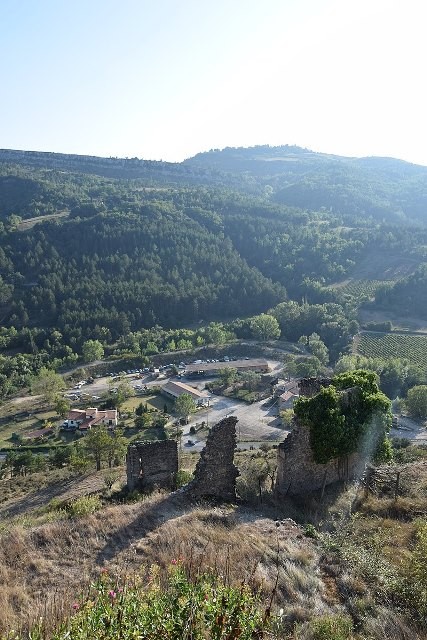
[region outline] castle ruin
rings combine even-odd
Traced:
[[[224,419],[212,427],[194,473],[194,478],[184,489],[193,497],[208,497],[231,501],[236,500],[236,479],[239,473],[233,462],[236,445],[236,430],[237,418],[232,416]]]
[[[163,441],[145,442],[135,442],[129,445],[126,458],[127,470],[127,485],[129,490],[140,489],[149,489],[155,487],[170,489],[174,486],[176,474],[178,470],[178,453],[177,442],[174,440],[161,440]]]
[[[276,492],[280,495],[300,494],[323,488],[327,485],[339,481],[349,481],[362,473],[365,465],[365,459],[360,453],[356,452],[344,458],[334,459],[325,464],[314,462],[310,441],[310,431],[308,426],[295,422],[295,427],[287,437],[278,447],[278,452],[276,486]],[[330,378],[305,378],[300,381],[299,386],[300,396],[311,397],[319,393],[322,387],[327,387],[332,383]],[[358,389],[350,389],[343,392],[343,402],[350,402],[351,393],[357,394]]]

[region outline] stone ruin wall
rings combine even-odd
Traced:
[[[338,481],[349,480],[363,473],[365,458],[356,452],[343,460],[333,460],[324,465],[314,462],[311,450],[309,428],[297,423],[293,430],[278,448],[276,491],[278,495],[300,494],[323,488],[327,485]],[[236,445],[236,417],[228,417],[213,426],[196,467],[193,480],[183,488],[183,492],[193,497],[210,497],[231,502],[236,499],[236,482],[239,472],[233,462]],[[129,445],[127,456],[127,477],[129,490],[151,488],[155,486],[172,489],[178,468],[178,449],[175,439],[155,442],[137,442]],[[318,393],[321,388],[332,384],[330,379],[307,378],[300,380],[300,396],[311,397]],[[356,389],[346,390],[346,396],[342,399],[348,403]]]
[[[239,473],[233,462],[236,445],[236,417],[228,417],[213,426],[208,436],[206,443],[196,467],[193,480],[182,490],[192,497],[210,497],[230,501],[234,501],[236,497],[236,479]],[[151,488],[155,486],[172,489],[175,477],[178,470],[178,452],[176,440],[167,440],[155,442],[137,442],[129,445],[127,455],[127,484],[129,490]]]
[[[355,453],[342,460],[334,459],[325,464],[316,463],[313,459],[311,450],[309,428],[298,424],[288,436],[285,441],[278,446],[276,490],[281,495],[304,493],[320,489],[329,484],[339,481],[346,481],[358,476],[363,471],[364,461],[359,454]]]
[[[311,397],[315,395],[320,392],[321,388],[330,386],[332,382],[332,378],[319,378],[311,377],[309,378],[303,378],[299,381],[298,385],[299,389],[299,395],[305,397]]]
[[[129,490],[152,488],[155,486],[169,489],[173,488],[176,474],[178,471],[178,453],[177,442],[174,440],[163,440],[165,441],[145,442],[135,442],[129,445],[126,458],[127,470],[127,485]]]
[[[236,431],[237,417],[228,417],[213,426],[208,436],[206,443],[196,467],[193,480],[184,488],[185,492],[194,497],[208,497],[231,501],[236,500],[236,479],[239,473],[233,462],[236,445]]]
[[[325,464],[316,463],[313,458],[311,449],[309,428],[296,422],[295,426],[284,442],[279,445],[278,450],[276,490],[279,495],[300,494],[323,488],[327,485],[339,481],[345,481],[356,477],[363,472],[365,461],[361,454],[355,453],[343,459],[334,459]],[[306,378],[299,381],[300,396],[311,397],[317,394],[321,388],[331,385],[331,379]]]

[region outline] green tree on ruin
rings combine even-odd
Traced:
[[[391,401],[379,390],[376,373],[361,370],[341,374],[334,377],[330,386],[321,389],[319,393],[312,397],[301,397],[294,403],[294,411],[298,420],[310,428],[310,442],[315,462],[324,464],[335,458],[343,458],[353,453],[362,446],[374,455],[377,448],[385,451],[386,447],[382,446],[391,425]]]

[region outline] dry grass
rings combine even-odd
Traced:
[[[155,494],[141,503],[109,507],[88,517],[72,520],[64,520],[28,529],[16,526],[0,536],[0,629],[24,628],[40,615],[59,616],[69,612],[72,603],[81,589],[105,567],[115,574],[131,574],[145,570],[154,563],[166,568],[175,558],[181,558],[189,571],[195,573],[210,569],[233,583],[250,582],[258,587],[266,600],[273,592],[277,581],[277,603],[285,609],[285,615],[295,618],[295,607],[301,606],[306,612],[305,619],[320,611],[328,610],[328,604],[324,598],[324,586],[318,570],[319,554],[314,544],[302,536],[300,529],[291,521],[276,522],[272,519],[240,507],[213,508],[209,505],[192,505],[181,496]]]
[[[319,616],[350,615],[355,627],[354,639],[401,640],[421,638],[383,596],[385,581],[398,574],[409,557],[414,544],[415,518],[426,511],[426,499],[420,488],[426,486],[427,466],[416,463],[413,469],[408,468],[402,496],[395,501],[386,494],[367,497],[353,485],[346,491],[331,487],[320,501],[319,496],[250,508],[243,505],[225,506],[189,502],[182,494],[154,494],[138,503],[108,506],[89,516],[71,519],[63,514],[46,511],[44,517],[58,519],[31,527],[31,502],[49,489],[48,478],[31,476],[22,480],[21,492],[37,488],[36,492],[21,496],[15,503],[27,505],[23,512],[25,527],[11,523],[0,536],[0,632],[12,628],[24,628],[41,615],[55,620],[68,614],[77,595],[106,566],[111,573],[119,575],[145,572],[152,563],[167,568],[173,559],[181,558],[190,574],[210,569],[232,583],[246,582],[258,588],[266,603],[274,592],[275,607],[282,609],[283,637],[304,640],[314,637],[310,622]],[[307,539],[291,517],[303,525],[312,522],[326,537],[317,540]],[[182,455],[182,467],[191,471],[199,456],[188,453]],[[3,495],[12,491],[15,480],[9,484],[3,481]],[[62,472],[57,472],[53,487],[60,487]],[[74,496],[83,493],[82,486],[74,485]],[[239,455],[239,463],[243,463],[246,454]],[[328,547],[326,533],[334,543]]]

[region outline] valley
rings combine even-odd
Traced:
[[[43,616],[36,640],[52,640],[57,623],[86,625],[97,602],[113,613],[112,590],[123,605],[141,578],[145,591],[137,591],[137,602],[142,603],[159,576],[166,595],[171,575],[192,578],[211,571],[212,586],[223,575],[228,586],[246,585],[271,624],[267,637],[297,640],[408,640],[425,638],[427,478],[427,199],[427,169],[392,159],[346,158],[291,146],[214,150],[177,163],[5,150],[0,154],[0,637],[23,640]],[[339,483],[320,482],[315,490],[293,495],[290,481],[284,494],[278,491],[278,469],[295,442],[299,380],[350,380],[361,369],[368,373],[365,382],[382,408],[383,450],[372,455],[373,471]],[[184,490],[192,481],[213,426],[232,416],[236,416],[236,500],[230,502],[191,499]],[[176,440],[179,464],[171,489],[127,490],[125,458],[128,446],[136,442],[159,443]],[[346,413],[337,432],[326,432],[319,452],[354,443],[360,424]],[[333,416],[341,393],[351,407],[351,388],[324,393]],[[78,595],[91,583],[99,585],[100,599]],[[329,429],[332,422],[320,409],[316,424]],[[266,360],[270,371],[255,370],[254,361]],[[314,435],[308,445],[314,457]]]

